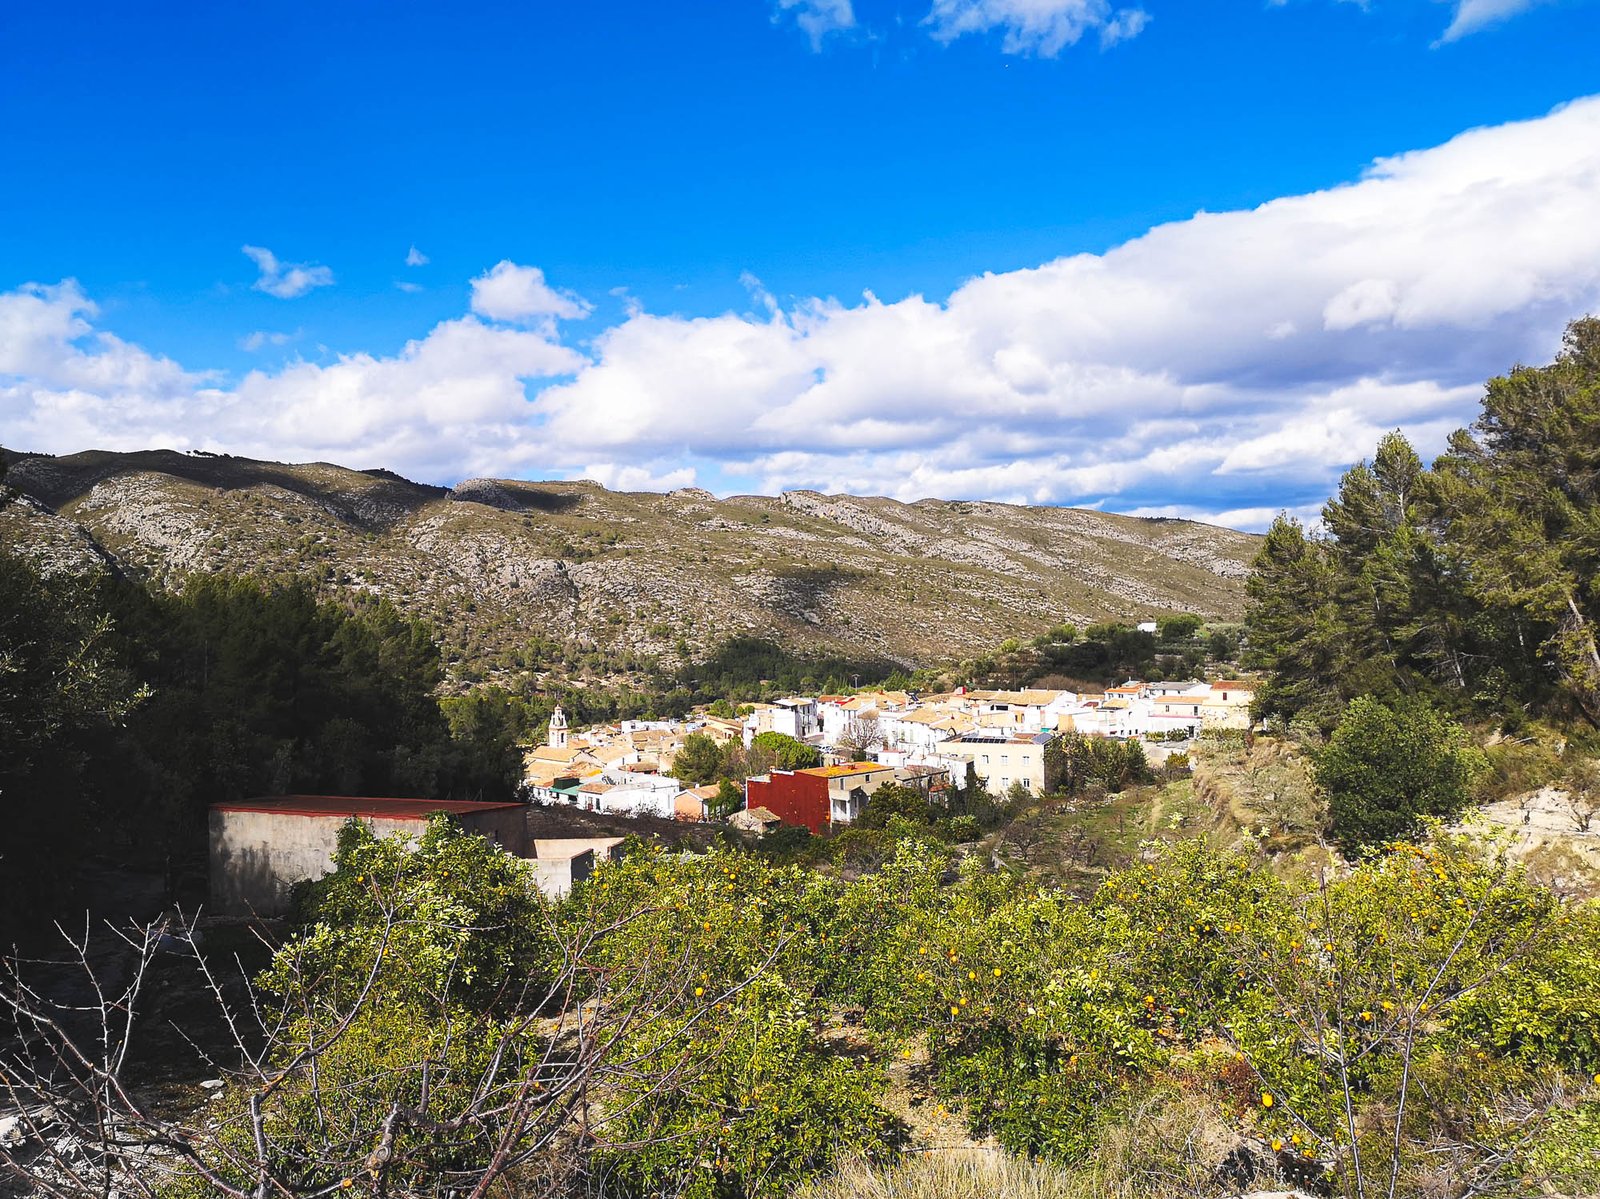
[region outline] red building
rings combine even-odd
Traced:
[[[821,835],[837,824],[849,824],[859,817],[868,796],[895,777],[893,768],[870,762],[858,762],[842,765],[805,769],[793,772],[773,771],[770,775],[751,778],[746,785],[746,808],[766,807],[786,825],[807,827],[813,835]]]

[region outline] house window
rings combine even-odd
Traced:
[[[989,755],[985,754],[982,757],[982,761],[985,766],[989,765]]]

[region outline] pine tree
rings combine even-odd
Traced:
[[[1323,544],[1308,537],[1299,521],[1282,514],[1273,523],[1254,562],[1247,586],[1249,601],[1245,619],[1247,642],[1246,665],[1271,672],[1268,683],[1256,694],[1256,715],[1290,718],[1303,712],[1331,724],[1341,706],[1340,681],[1345,631],[1337,604],[1337,577]]]
[[[1554,670],[1564,692],[1592,722],[1600,723],[1600,644],[1595,627],[1600,618],[1600,594],[1595,580],[1600,564],[1600,320],[1589,318],[1571,324],[1556,362],[1544,367],[1519,367],[1489,383],[1480,417],[1470,433],[1457,433],[1437,468],[1447,512],[1447,538],[1462,564],[1468,594],[1516,636],[1506,650],[1527,664],[1532,653]]]

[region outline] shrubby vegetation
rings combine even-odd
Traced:
[[[771,754],[774,768],[787,771],[815,768],[822,765],[822,755],[818,749],[785,734],[770,731],[758,734],[752,740],[751,750]]]
[[[1468,744],[1464,729],[1416,699],[1390,706],[1370,697],[1352,699],[1328,743],[1315,754],[1315,778],[1328,797],[1331,832],[1347,852],[1416,835],[1427,817],[1448,818],[1456,816],[1470,800],[1474,782],[1485,770],[1484,755]]]
[[[1137,739],[1119,740],[1103,737],[1093,737],[1070,731],[1055,736],[1045,748],[1044,759],[1047,790],[1070,796],[1078,795],[1095,786],[1102,793],[1121,791],[1127,786],[1150,781],[1151,776],[1143,746]]]
[[[927,1081],[974,1133],[1067,1170],[1099,1170],[1106,1144],[1144,1143],[1123,1193],[1156,1195],[1176,1177],[1198,1194],[1235,1193],[1249,1182],[1295,1184],[1342,1196],[1505,1194],[1590,1188],[1600,1172],[1600,912],[1534,886],[1493,845],[1436,831],[1425,846],[1389,846],[1341,876],[1282,873],[1193,841],[1172,844],[1113,874],[1087,902],[954,856],[935,840],[902,834],[881,870],[851,882],[726,848],[690,858],[643,846],[554,905],[536,896],[521,863],[439,822],[414,852],[353,829],[341,844],[337,872],[302,896],[300,923],[264,976],[268,1038],[221,1099],[191,1121],[119,1115],[119,1138],[133,1128],[186,1148],[161,1169],[196,1195],[267,1178],[274,1193],[444,1194],[499,1178],[517,1195],[564,1194],[604,1186],[608,1194],[775,1195],[826,1170],[842,1154],[892,1155],[901,1133],[884,1100],[886,1065],[909,1054],[926,1062]],[[842,1017],[859,1052],[841,1053],[828,1034]],[[1159,1134],[1171,1111],[1190,1123],[1187,1140]]]
[[[793,770],[820,766],[823,758],[817,749],[784,734],[768,732],[756,735],[748,748],[735,738],[722,743],[705,733],[690,733],[673,759],[672,776],[687,786],[697,786],[715,783],[740,783],[755,775],[765,774],[774,769]]]
[[[1215,669],[1231,664],[1240,650],[1241,632],[1237,625],[1209,624],[1194,613],[1174,613],[1159,617],[1155,634],[1121,621],[1101,621],[1081,630],[1071,624],[1059,624],[1033,638],[1027,645],[1010,638],[990,654],[962,664],[960,668],[928,681],[943,685],[964,684],[983,687],[1070,686],[1085,689],[1137,678],[1153,680],[1205,677],[1208,665]]]
[[[689,664],[679,670],[679,682],[701,698],[739,701],[762,700],[779,693],[839,693],[865,683],[880,683],[887,686],[904,686],[908,681],[899,664],[879,658],[853,658],[835,654],[798,655],[762,638],[741,637],[728,640],[706,660]]]

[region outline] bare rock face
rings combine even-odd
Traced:
[[[912,666],[964,657],[1066,620],[1147,619],[1175,609],[1228,620],[1243,611],[1243,580],[1259,538],[1192,522],[1127,518],[1095,511],[928,499],[909,504],[878,497],[830,496],[810,491],[719,499],[699,488],[681,488],[665,495],[611,492],[593,483],[473,479],[451,490],[415,484],[386,471],[150,451],[12,457],[9,480],[27,498],[0,512],[0,539],[58,569],[110,568],[174,583],[197,570],[310,575],[328,587],[382,595],[438,628],[451,666],[463,680],[494,679],[509,671],[530,641],[564,644],[591,655],[627,655],[672,663],[705,655],[733,635],[769,637],[793,649],[876,656]]]
[[[29,557],[44,574],[92,574],[105,569],[114,569],[114,564],[86,529],[27,496],[22,496],[0,508],[0,547],[14,547]]]
[[[90,527],[111,534],[114,539],[135,542],[181,573],[203,569],[212,534],[209,520],[185,497],[171,493],[158,476],[135,475],[110,478],[95,484],[79,503],[78,513]]]

